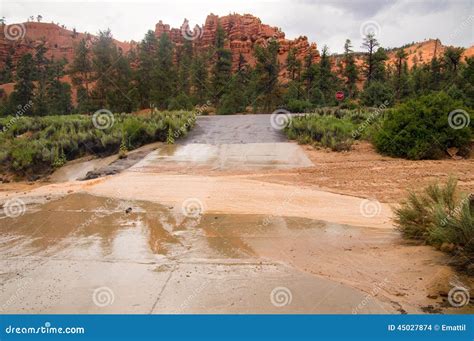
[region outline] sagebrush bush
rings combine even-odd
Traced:
[[[471,138],[471,128],[467,125],[458,129],[453,128],[449,121],[449,114],[455,110],[462,110],[469,115],[473,116],[469,109],[463,107],[462,102],[455,100],[443,92],[438,92],[415,99],[410,100],[389,111],[385,116],[380,128],[373,138],[375,146],[379,152],[387,155],[412,159],[438,159],[444,157],[448,148],[457,147],[460,155],[467,155],[469,151]]]
[[[111,127],[104,130],[97,129],[93,124],[91,116],[87,115],[74,115],[12,118],[8,117],[0,119],[0,142],[2,146],[1,163],[0,168],[4,171],[11,171],[21,176],[31,174],[47,173],[58,167],[62,166],[66,161],[88,154],[107,155],[119,152],[120,145],[124,143],[126,148],[130,150],[150,142],[159,141],[165,142],[170,131],[178,137],[184,135],[194,124],[196,115],[192,112],[162,112],[154,111],[148,116],[137,116],[130,114],[114,114],[114,123]]]
[[[403,236],[410,239],[420,240],[454,254],[457,263],[463,266],[474,263],[474,196],[459,193],[456,188],[456,181],[452,178],[443,186],[436,184],[429,185],[422,193],[411,192],[408,197],[395,212],[395,221]]]
[[[336,151],[349,150],[353,142],[352,136],[355,126],[349,119],[340,119],[333,116],[321,116],[317,114],[308,115],[293,117],[290,124],[285,129],[287,136],[291,139],[295,139],[301,143],[312,143],[326,147]]]

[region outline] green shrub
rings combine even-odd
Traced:
[[[411,191],[408,197],[395,212],[395,221],[404,238],[420,240],[455,255],[456,263],[463,266],[474,263],[474,195],[461,195],[456,189],[456,183],[455,179],[449,179],[445,186],[434,184],[428,186],[420,195]]]
[[[333,116],[321,116],[316,114],[308,115],[294,117],[291,122],[285,130],[287,136],[291,139],[295,139],[301,143],[312,143],[330,148],[335,151],[349,150],[353,142],[351,135],[355,128],[355,126],[349,119],[339,119]]]
[[[461,156],[469,153],[471,134],[471,129],[467,126],[461,129],[454,129],[449,124],[448,114],[457,109],[465,110],[468,115],[472,115],[468,109],[463,107],[461,101],[456,101],[443,92],[439,92],[413,99],[391,110],[386,114],[381,127],[375,135],[373,141],[378,151],[387,155],[412,159],[437,159],[446,155],[446,150],[451,147],[457,147]]]
[[[286,107],[290,112],[299,113],[304,113],[309,111],[314,107],[312,103],[310,101],[304,100],[294,99],[290,99],[287,104]]]
[[[128,114],[114,114],[114,125],[104,130],[98,129],[94,127],[91,116],[85,115],[52,116],[36,117],[8,117],[0,119],[0,142],[2,146],[0,170],[5,171],[11,171],[21,176],[50,172],[55,168],[62,166],[67,161],[88,154],[107,155],[119,152],[121,146],[125,141],[127,150],[136,148],[146,143],[157,141],[166,142],[169,132],[176,137],[184,136],[193,126],[195,122],[195,114],[191,112],[161,112],[155,111],[147,117]],[[124,134],[128,139],[123,141]]]
[[[381,82],[377,81],[373,81],[370,85],[367,86],[361,94],[361,103],[364,105],[373,107],[382,105],[385,103],[393,103],[393,90],[387,85]]]

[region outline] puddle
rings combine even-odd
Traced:
[[[349,313],[361,303],[376,283],[384,283],[382,290],[361,312],[371,313],[396,312],[393,302],[411,312],[421,312],[410,306],[415,296],[424,307],[430,302],[421,284],[435,269],[424,260],[432,257],[423,249],[416,253],[394,242],[394,234],[379,229],[359,228],[304,218],[257,215],[215,214],[210,212],[196,219],[184,218],[179,210],[146,201],[129,201],[95,196],[84,193],[77,193],[28,208],[24,215],[16,218],[0,217],[0,263],[2,267],[0,299],[18,298],[18,286],[26,279],[36,284],[21,293],[26,296],[7,308],[8,312],[79,313],[183,313],[283,313]],[[95,288],[105,286],[114,289],[118,305],[98,311],[90,296]],[[281,285],[291,290],[295,304],[277,311],[269,300],[270,291]],[[405,300],[401,290],[414,281],[419,287]]]
[[[141,257],[145,257],[155,254],[167,254],[170,245],[179,242],[166,227],[173,218],[165,207],[147,202],[133,202],[93,196],[85,193],[78,193],[31,208],[25,215],[15,218],[2,217],[0,221],[2,228],[0,236],[0,250],[11,255],[26,255],[46,253],[58,254],[65,251],[69,254],[111,256],[121,258],[130,258],[132,253]],[[131,208],[130,213],[125,212]]]

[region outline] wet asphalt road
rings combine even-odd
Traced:
[[[265,114],[257,115],[238,115],[202,116],[197,119],[196,125],[186,138],[177,142],[180,144],[188,144],[192,143],[207,144],[229,144],[252,143],[262,143],[287,142],[287,139],[282,130],[274,129],[271,124],[271,115]]]

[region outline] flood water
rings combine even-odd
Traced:
[[[301,218],[289,218],[255,215],[206,214],[192,219],[184,216],[179,208],[141,201],[125,201],[79,193],[34,206],[28,206],[25,214],[16,218],[1,216],[0,251],[2,268],[0,297],[3,311],[13,313],[35,312],[50,313],[312,313],[350,312],[364,300],[364,294],[347,286],[305,273],[291,263],[291,243],[313,243],[320,236],[330,240],[347,233],[349,227]],[[363,312],[392,312],[391,308],[373,298],[361,308]],[[105,287],[112,293],[113,301],[105,306],[99,306],[94,298],[95,292]],[[271,295],[276,288],[285,288],[283,297],[290,302],[282,306],[276,305]]]

